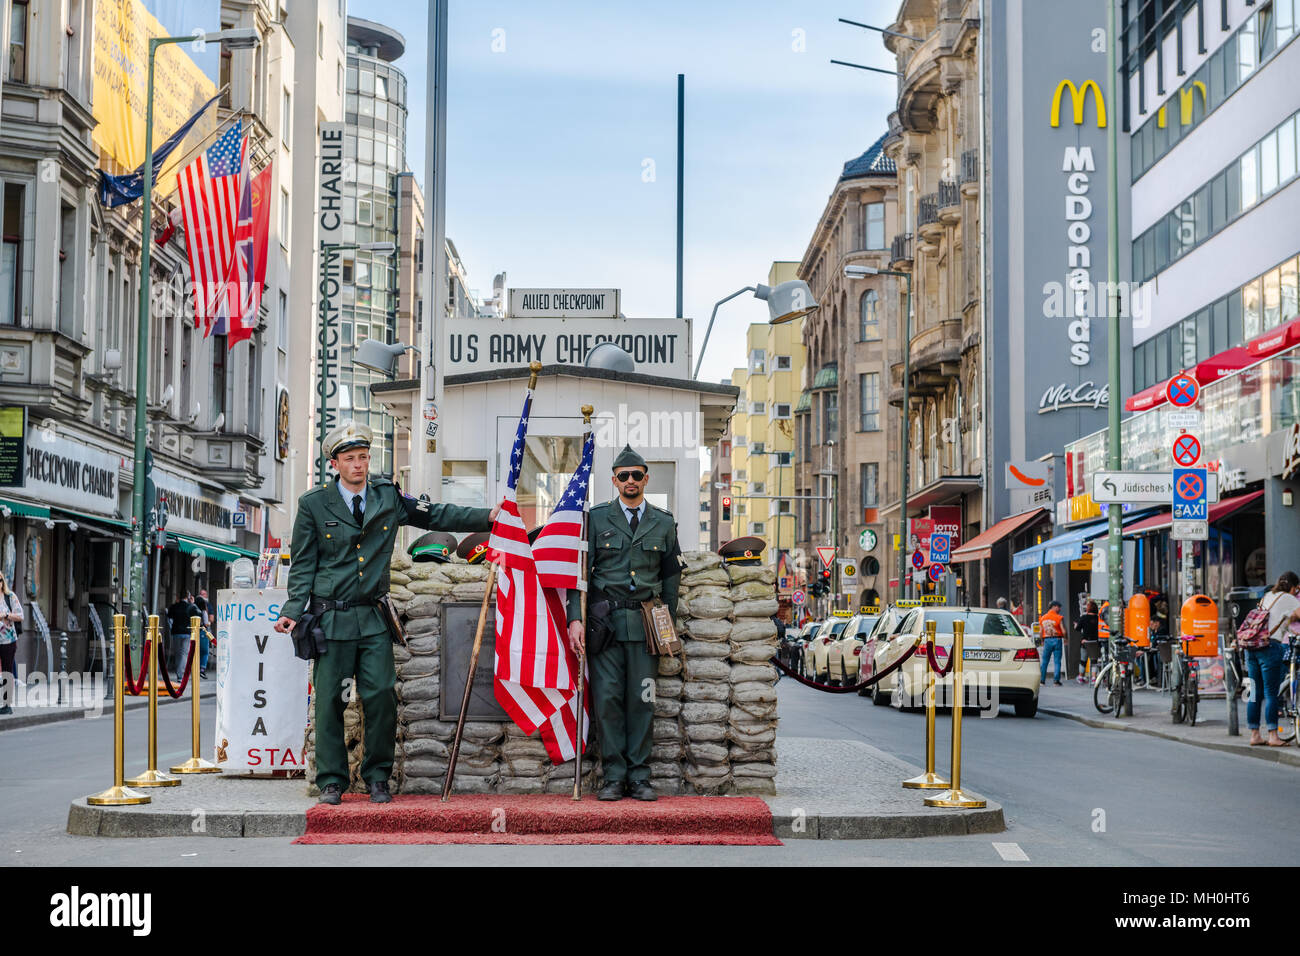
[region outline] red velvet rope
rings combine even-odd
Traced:
[[[160,669],[167,693],[173,699],[179,698],[184,692],[190,679],[197,646],[196,641],[191,641],[190,644],[183,676],[178,688],[174,689],[163,660],[159,661]]]
[[[125,656],[124,669],[127,683],[129,687],[129,693],[133,696],[137,696],[143,693],[145,687],[150,657],[151,642],[146,641],[143,647],[141,668],[138,679],[130,677],[133,670],[130,644],[126,643],[124,647]]]
[[[873,685],[900,667],[916,653],[918,645],[914,644],[900,659],[877,673],[871,678],[849,687],[835,687],[808,680],[791,669],[776,657],[771,658],[771,662],[786,675],[805,685],[824,692],[841,694],[854,692]]]
[[[940,678],[945,677],[950,673],[954,665],[955,655],[949,653],[946,667],[939,667],[933,647],[928,641],[926,644],[926,655],[929,661],[931,668]]]

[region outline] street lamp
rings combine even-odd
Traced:
[[[143,606],[145,543],[145,458],[147,450],[147,393],[149,346],[149,306],[151,294],[151,231],[152,191],[154,183],[153,138],[153,112],[155,61],[157,49],[164,45],[195,42],[195,35],[150,38],[148,43],[145,139],[145,158],[142,184],[141,275],[138,313],[132,511],[132,556],[130,574],[130,598],[132,606],[132,631],[136,631],[142,622],[139,613]],[[250,49],[260,42],[258,31],[249,28],[223,30],[198,37],[201,41],[217,41],[230,49]]]
[[[889,275],[904,278],[906,285],[904,337],[902,345],[903,383],[901,453],[901,493],[900,497],[901,531],[899,554],[899,597],[905,594],[907,575],[907,544],[910,538],[907,501],[909,480],[909,441],[910,433],[908,419],[910,396],[910,349],[912,296],[911,291],[911,274],[907,272],[881,269],[870,266],[851,264],[845,266],[843,274],[846,279],[855,279],[878,275]]]
[[[395,373],[398,360],[408,349],[415,352],[418,358],[420,353],[418,348],[399,342],[389,345],[375,339],[368,338],[359,342],[353,360],[353,364],[379,373],[390,379]]]
[[[803,280],[796,279],[784,282],[772,287],[762,284],[742,288],[715,303],[692,377],[698,377],[718,308],[723,304],[747,291],[753,292],[755,298],[767,301],[769,312],[769,324],[776,325],[807,316],[819,306],[808,284]]]

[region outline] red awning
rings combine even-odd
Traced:
[[[1167,381],[1146,388],[1127,399],[1125,403],[1125,408],[1130,411],[1138,412],[1148,410],[1166,402],[1167,398],[1166,390],[1167,386]]]
[[[1224,519],[1256,501],[1264,494],[1263,489],[1226,498],[1208,508],[1208,519],[1211,524]],[[1148,532],[1168,528],[1171,524],[1171,511],[1164,511],[1137,522],[1124,530],[1124,537],[1129,537]]]
[[[1198,364],[1193,371],[1198,384],[1203,387],[1258,361],[1260,357],[1252,354],[1244,347],[1239,346],[1214,355]]]
[[[960,563],[990,558],[994,544],[1048,514],[1046,508],[1039,508],[1003,519],[962,546],[952,552],[951,563]]]
[[[1300,317],[1294,317],[1275,328],[1253,339],[1246,344],[1245,348],[1255,360],[1273,355],[1300,343]]]

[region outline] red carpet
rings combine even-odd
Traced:
[[[346,794],[338,807],[316,805],[307,810],[307,833],[293,842],[300,844],[441,844],[750,845],[777,846],[770,809],[762,799],[751,797],[662,797],[656,802],[625,800],[601,803],[592,794],[576,802],[566,795],[454,795],[444,804],[438,796],[398,795],[387,805],[372,804],[366,795]]]

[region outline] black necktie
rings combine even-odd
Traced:
[[[630,514],[630,525],[631,531],[635,534],[639,524],[639,509],[635,510],[632,510]]]
[[[358,525],[361,526],[363,522],[363,510],[361,500],[359,494],[353,496],[352,505],[352,513]]]

